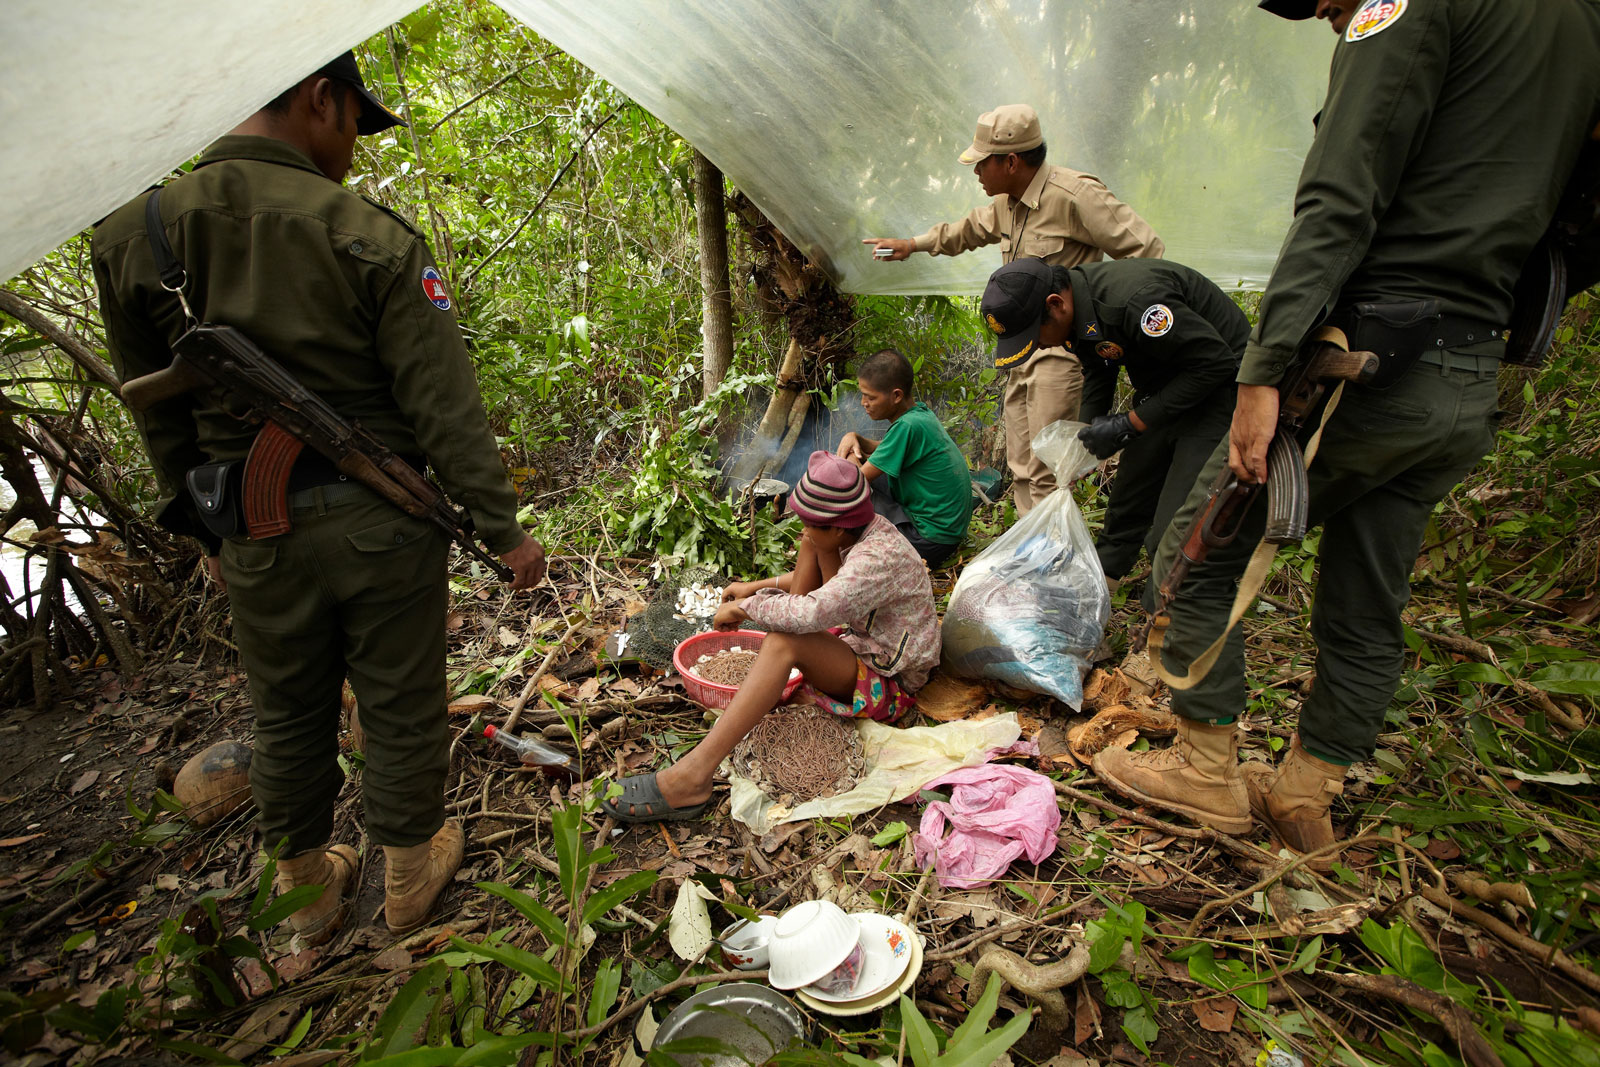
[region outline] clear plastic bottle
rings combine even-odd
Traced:
[[[484,736],[512,751],[526,765],[560,769],[570,774],[576,772],[572,757],[539,741],[505,733],[492,723],[484,727]]]

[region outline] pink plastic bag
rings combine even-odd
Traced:
[[[930,803],[913,838],[915,861],[923,869],[933,863],[940,886],[961,889],[978,887],[1001,877],[1019,856],[1037,864],[1055,851],[1061,816],[1051,781],[1037,772],[1010,765],[989,764],[955,770],[927,784],[923,789],[934,790],[950,785],[951,801]]]

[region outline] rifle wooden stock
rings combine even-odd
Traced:
[[[143,412],[153,405],[212,383],[212,378],[177,354],[168,368],[125,382],[121,389],[122,398],[132,410]]]
[[[171,367],[123,384],[123,398],[138,410],[194,388],[208,387],[230,413],[248,421],[265,423],[246,463],[244,500],[251,536],[272,536],[288,530],[287,485],[290,471],[302,445],[308,445],[335,463],[342,473],[365,485],[406,513],[433,524],[504,581],[512,581],[515,573],[477,546],[470,517],[451,506],[440,489],[361,427],[348,421],[295,379],[236,328],[205,323],[186,332],[175,345]]]

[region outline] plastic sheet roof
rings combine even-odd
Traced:
[[[1323,89],[1333,37],[1322,25],[1289,24],[1244,4],[1197,0],[880,0],[872,4],[798,0],[497,0],[500,6],[613,83],[699,148],[848,292],[974,293],[999,260],[997,250],[893,264],[874,263],[861,237],[914,235],[935,222],[956,219],[983,200],[976,178],[956,161],[981,112],[1001,103],[1032,102],[1042,116],[1051,161],[1095,174],[1154,225],[1175,258],[1230,286],[1264,283],[1290,217],[1293,189]],[[415,0],[254,1],[172,0],[138,6],[121,0],[10,0],[0,47],[0,278],[9,278],[194,154],[303,74],[420,6]]]

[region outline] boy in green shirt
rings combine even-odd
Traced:
[[[862,406],[871,420],[889,420],[892,424],[881,440],[874,441],[851,431],[843,436],[836,452],[859,466],[872,487],[875,509],[897,527],[931,568],[948,559],[965,537],[971,513],[971,480],[966,460],[929,407],[913,399],[913,372],[908,360],[894,349],[884,349],[867,358],[858,370],[857,379]]]

